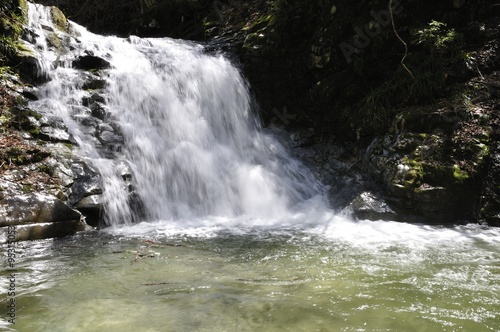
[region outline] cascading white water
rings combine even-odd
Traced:
[[[32,47],[39,55],[41,67],[51,79],[40,90],[40,100],[32,104],[39,112],[53,114],[63,118],[79,147],[78,153],[91,161],[101,175],[107,223],[111,225],[131,222],[139,214],[130,205],[131,189],[141,203],[141,218],[148,220],[185,220],[207,216],[226,217],[276,218],[285,214],[297,204],[320,194],[320,188],[309,172],[298,162],[290,158],[280,144],[273,137],[260,133],[258,122],[252,113],[248,87],[236,68],[221,55],[207,55],[201,46],[169,39],[152,39],[105,37],[93,34],[71,22],[71,34],[62,33],[51,23],[49,9],[29,3],[29,27],[35,34]],[[92,111],[82,105],[82,99],[91,97],[92,91],[85,90],[88,79],[97,79],[89,72],[72,68],[72,64],[78,57],[88,54],[108,60],[112,67],[104,72],[106,84],[100,93],[105,99],[106,117],[103,121],[95,119],[93,129],[81,122]],[[48,36],[55,33],[69,44],[71,49],[57,50],[48,46]],[[131,184],[123,180],[123,168],[129,169],[132,177]]]

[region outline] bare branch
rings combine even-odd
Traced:
[[[396,36],[404,46],[405,50],[404,56],[403,57],[400,62],[402,66],[409,74],[413,79],[415,79],[414,75],[412,73],[405,64],[404,62],[408,54],[408,47],[405,41],[401,38],[396,29],[393,12],[393,7],[392,9],[393,4],[393,0],[389,0],[388,8],[390,13],[393,30]]]

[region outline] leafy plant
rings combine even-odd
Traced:
[[[428,47],[431,52],[446,52],[452,48],[456,48],[460,42],[461,37],[459,35],[454,29],[448,29],[446,24],[438,21],[432,20],[426,28],[421,29],[414,31],[413,35],[414,35],[413,43],[419,45],[424,45]]]

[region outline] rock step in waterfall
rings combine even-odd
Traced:
[[[257,118],[252,113],[248,86],[236,68],[223,55],[206,55],[201,45],[169,39],[142,39],[133,36],[126,39],[95,35],[74,23],[53,19],[60,13],[53,8],[28,3],[29,19],[25,42],[36,62],[36,76],[41,83],[34,91],[29,107],[45,118],[61,124],[48,130],[56,144],[74,142],[72,159],[63,171],[69,179],[63,189],[67,204],[81,211],[91,224],[120,225],[145,220],[191,220],[208,216],[263,218],[278,218],[298,204],[321,194],[321,187],[307,169],[290,157],[277,140],[261,132]]]

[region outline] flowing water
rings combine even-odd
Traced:
[[[321,187],[307,169],[291,157],[275,138],[261,130],[252,110],[248,89],[237,69],[221,55],[208,55],[200,45],[166,39],[116,38],[95,35],[72,23],[71,34],[59,33],[50,21],[48,9],[29,3],[32,48],[40,55],[40,70],[51,79],[39,89],[39,100],[30,105],[37,111],[62,118],[77,143],[76,153],[87,160],[102,176],[106,228],[63,239],[21,243],[16,246],[16,325],[10,325],[2,312],[0,329],[23,331],[453,331],[500,331],[500,230],[473,225],[444,228],[391,222],[353,221],[328,209]],[[90,55],[101,57],[110,63],[110,68],[101,70],[100,76],[72,67],[74,59]],[[88,82],[104,79],[105,83],[98,92],[104,116],[91,120],[92,110],[81,102],[95,97],[95,91],[88,88]],[[71,47],[61,52],[47,46],[46,35],[51,32],[59,35]],[[2,270],[2,295],[8,290],[7,277],[12,271]],[[6,298],[0,298],[2,308],[7,306]],[[131,209],[131,195],[138,203]]]

